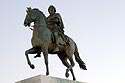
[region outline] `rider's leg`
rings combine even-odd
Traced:
[[[56,42],[56,48],[54,49],[54,53],[55,52],[59,51],[58,45],[59,47],[59,41],[58,32],[54,32],[54,34]]]
[[[69,43],[68,38],[67,40],[65,33],[64,35],[64,30],[62,29],[60,29],[60,34],[64,42],[69,45]]]

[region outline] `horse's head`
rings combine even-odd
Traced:
[[[25,26],[30,26],[31,23],[34,22],[34,21],[36,17],[36,15],[34,11],[32,11],[34,10],[30,8],[32,7],[27,7],[27,11],[26,9],[27,14],[24,21],[24,26],[27,27]]]

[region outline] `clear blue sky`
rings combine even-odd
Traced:
[[[23,23],[26,13],[25,11],[27,6],[31,6],[33,8],[39,8],[47,17],[48,15],[47,9],[49,5],[54,5],[57,9],[57,13],[58,11],[61,15],[63,19],[65,27],[65,33],[72,38],[77,43],[82,60],[86,63],[88,70],[86,71],[80,69],[77,63],[76,64],[74,68],[74,72],[78,81],[81,81],[91,83],[125,83],[125,27],[125,0],[73,0],[75,1],[67,0],[12,0],[10,1],[6,0],[2,0],[0,3],[1,12],[0,13],[0,49],[1,49],[0,54],[0,83],[13,83],[16,81],[22,80],[22,79],[30,77],[41,74],[45,75],[45,71],[46,71],[43,57],[36,59],[33,58],[34,54],[30,56],[32,62],[36,66],[35,70],[30,69],[28,65],[27,64],[26,59],[24,54],[25,50],[26,50],[32,47],[30,42],[31,40],[32,35],[32,31],[27,28],[23,27]],[[65,78],[64,74],[66,69],[56,55],[50,55],[49,60],[50,76]],[[71,75],[69,79],[73,79]]]

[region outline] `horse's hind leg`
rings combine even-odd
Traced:
[[[34,47],[26,51],[25,52],[26,58],[29,65],[33,70],[35,67],[33,64],[32,65],[28,56],[28,54],[34,54],[38,52],[36,47]]]
[[[72,57],[70,58],[69,59],[69,60],[71,64],[72,65],[68,65],[70,66],[66,69],[66,75],[68,75],[69,70],[70,70],[73,76],[74,76],[73,70],[73,68],[75,64]],[[76,80],[75,77],[73,77],[73,80]]]
[[[60,55],[58,54],[59,57],[63,64],[68,68],[70,67],[70,65],[67,60],[67,57],[64,57],[64,55]],[[74,73],[72,68],[70,68],[71,73],[73,77],[73,80],[76,80]],[[65,77],[69,77],[69,73],[67,71],[65,75],[67,76]],[[66,68],[66,70],[67,70],[67,69]]]
[[[75,64],[73,58],[74,49],[73,48],[75,47],[69,47],[66,51],[66,55],[67,59],[69,59],[71,66],[70,64],[66,71],[66,74],[68,74],[69,70],[72,70],[72,68],[73,68]],[[71,72],[72,72],[73,71],[71,71]]]

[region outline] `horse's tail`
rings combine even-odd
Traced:
[[[75,44],[75,53],[74,51],[75,58],[78,63],[80,68],[84,70],[87,70],[86,65],[82,60],[79,55],[78,49],[76,43]]]

